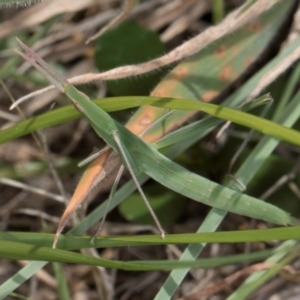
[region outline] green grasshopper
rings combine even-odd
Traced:
[[[165,238],[165,233],[160,223],[147,200],[135,175],[143,172],[161,184],[187,197],[210,206],[242,215],[263,220],[280,225],[298,225],[298,221],[280,208],[222,186],[191,172],[175,163],[166,157],[157,150],[154,145],[148,143],[136,136],[123,126],[113,119],[104,111],[93,103],[86,95],[79,91],[73,86],[61,75],[54,70],[42,59],[22,42],[18,40],[21,47],[25,50],[26,54],[16,51],[19,54],[37,69],[54,85],[71,100],[76,109],[83,113],[96,133],[120,156],[124,165],[129,171],[150,213],[154,220],[162,238]],[[60,222],[53,245],[55,247],[61,232],[66,224],[67,218]],[[166,102],[171,101],[161,98],[161,102]]]

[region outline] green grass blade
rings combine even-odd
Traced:
[[[173,270],[167,278],[163,285],[158,292],[154,299],[156,300],[161,299],[170,299],[174,294],[190,269],[186,269],[178,270]],[[216,208],[212,208],[201,225],[198,229],[196,233],[208,232],[212,232],[216,231],[226,213],[225,211]],[[206,245],[207,243],[203,242],[198,244],[189,244],[187,248],[184,251],[178,261],[191,260],[196,260]]]
[[[64,276],[64,271],[61,264],[54,261],[53,266],[54,271],[58,286],[58,291],[59,299],[62,300],[69,300],[71,299],[69,290],[65,275]]]
[[[110,106],[110,111],[118,107],[126,108],[130,108],[145,104],[165,108],[180,110],[195,110],[202,111],[213,116],[245,126],[295,145],[300,146],[300,133],[297,131],[286,127],[274,122],[243,112],[230,108],[213,104],[199,102],[183,99],[148,97],[130,97],[130,99],[125,97],[121,99],[116,98],[105,101],[103,99],[101,107],[106,108],[106,104]],[[41,116],[36,117],[22,122],[12,127],[5,130],[0,133],[0,143],[2,143],[15,138],[29,133],[35,130],[46,127],[50,125],[55,125],[60,124],[61,120],[67,120],[63,113],[70,112],[69,108],[59,109],[59,112],[54,111]],[[107,128],[103,131],[96,121],[100,114],[93,111],[100,108],[92,102],[87,102],[87,114],[92,114],[89,118],[92,123],[101,131],[101,135],[105,135],[104,139],[110,141],[109,143],[114,145],[114,142],[109,133],[115,128],[115,122],[107,115],[105,120]],[[117,106],[116,101],[122,101],[127,99],[128,101]],[[58,114],[55,120],[50,121],[51,117],[55,116],[55,112]],[[77,100],[81,106],[85,104]],[[110,101],[113,102],[111,106],[107,103]],[[79,117],[80,113],[72,115]],[[73,93],[69,87],[68,92]]]
[[[278,240],[300,239],[300,227],[281,227],[277,228],[253,230],[247,230],[215,232],[190,233],[180,234],[168,234],[166,239],[161,239],[158,235],[122,236],[110,236],[100,237],[96,239],[94,245],[91,244],[91,236],[76,236],[68,234],[62,236],[58,244],[58,248],[64,250],[77,250],[83,248],[99,248],[122,247],[146,246],[153,245],[183,244],[216,243],[233,243],[256,242]],[[1,242],[16,242],[28,244],[40,247],[51,247],[53,241],[54,235],[45,233],[28,233],[25,235],[21,232],[0,232],[0,238]]]
[[[273,252],[271,249],[249,254],[243,254],[211,259],[201,259],[194,261],[165,261],[167,260],[145,261],[141,260],[137,261],[123,261],[109,260],[97,257],[90,256],[68,251],[59,249],[55,249],[48,247],[39,247],[23,243],[4,241],[1,245],[0,254],[2,258],[7,258],[15,260],[28,260],[56,262],[60,262],[99,266],[107,268],[114,268],[122,270],[133,271],[169,270],[177,268],[185,268],[189,267],[198,268],[207,268],[230,264],[240,263],[246,260],[255,261],[270,256]]]
[[[33,261],[28,264],[28,265],[24,267],[14,275],[9,278],[8,280],[1,284],[0,289],[0,299],[4,299],[13,291],[17,288],[23,283],[31,277],[38,271],[44,267],[48,262],[40,261]]]
[[[198,136],[200,132],[208,130],[208,131],[213,129],[224,121],[220,119],[215,117],[210,116],[182,127],[178,129],[159,140],[156,144],[157,148],[162,148],[178,142],[184,142],[184,139],[192,138],[197,135]],[[239,108],[243,111],[251,110],[261,105],[265,105],[265,104],[269,103],[270,97],[267,95],[265,95],[248,103]]]
[[[34,300],[31,298],[29,298],[19,294],[15,293],[11,293],[8,295],[17,299],[26,300]]]
[[[276,108],[276,111],[274,112],[273,119],[276,120],[279,116],[282,110],[284,109],[288,102],[292,97],[296,87],[297,86],[300,75],[300,63],[298,62],[296,67],[293,69],[292,74],[291,74],[286,87],[283,92],[283,94]]]
[[[224,9],[225,3],[224,5],[224,0],[213,0],[213,5],[212,3],[213,11],[213,19],[215,24],[221,22],[224,16]]]
[[[279,142],[269,137],[264,137],[251,154],[248,158],[246,162],[250,165],[257,170],[272,152]],[[242,295],[248,295],[260,285],[261,285],[269,279],[274,275],[272,272],[264,271],[253,273],[231,296],[229,300],[237,300]],[[299,117],[300,103],[299,105],[300,97],[300,92],[298,92],[291,101],[282,113],[277,117],[277,121],[287,126],[291,126]],[[276,262],[283,257],[274,256],[268,259],[267,262]],[[284,244],[296,246],[296,241],[289,241]],[[247,177],[243,180],[249,180]]]

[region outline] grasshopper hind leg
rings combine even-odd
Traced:
[[[99,228],[96,233],[93,237],[91,241],[92,244],[94,244],[95,239],[96,239],[103,227],[110,205],[111,201],[115,193],[119,183],[124,170],[124,165],[120,165],[122,166],[120,167],[117,175],[111,190],[109,197],[108,202],[106,206],[104,214],[100,224]]]

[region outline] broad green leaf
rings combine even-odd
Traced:
[[[152,184],[149,186],[147,186],[143,189],[151,206],[155,212],[158,218],[161,222],[163,226],[172,225],[180,215],[185,204],[184,197],[164,188],[157,184]],[[138,193],[135,193],[130,196],[123,202],[120,204],[119,209],[120,212],[124,218],[135,223],[142,224],[151,224],[155,225],[148,211],[143,202],[142,202]]]
[[[132,65],[153,59],[162,55],[165,53],[165,48],[158,35],[154,32],[142,27],[131,21],[125,21],[125,22],[101,35],[97,40],[96,44],[95,61],[96,65],[101,72],[121,66],[126,65]],[[160,79],[165,72],[161,70],[157,73],[148,74],[135,78],[122,79],[115,81],[109,81],[106,83],[109,91],[113,94],[118,96],[133,95],[148,95]]]

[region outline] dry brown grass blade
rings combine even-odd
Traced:
[[[56,1],[46,1],[35,5],[29,8],[22,11],[7,21],[2,23],[0,33],[0,39],[1,39],[14,32],[19,31],[17,30],[28,28],[40,24],[45,21],[56,15],[68,12],[75,12],[97,4],[99,3],[99,0],[64,0],[59,2],[59,6]]]
[[[64,198],[63,196],[48,192],[43,189],[31,186],[15,180],[8,178],[4,178],[0,177],[0,183],[2,184],[11,186],[16,188],[21,189],[24,191],[26,191],[47,197],[51,199],[59,202],[64,203]]]
[[[106,151],[101,157],[101,163],[97,164],[93,163],[87,167],[80,181],[80,185],[77,186],[75,191],[66,209],[61,217],[61,218],[54,242],[55,246],[62,230],[66,225],[68,221],[73,213],[83,201],[85,201],[89,197],[93,195],[92,190],[94,187],[95,182],[93,181],[96,175],[99,181],[104,179],[106,175],[105,168],[104,170],[105,163],[112,151]],[[88,193],[86,193],[86,190],[82,191],[81,187],[83,184],[88,188]],[[119,160],[116,162],[119,163]]]
[[[110,22],[94,35],[87,40],[86,43],[87,44],[94,40],[100,36],[105,32],[110,29],[116,26],[126,19],[127,17],[132,11],[137,2],[136,0],[125,0],[124,8],[122,10],[119,15],[118,15]]]
[[[150,72],[157,69],[175,62],[177,62],[198,52],[211,43],[228,34],[233,32],[272,7],[272,6],[280,0],[258,0],[250,7],[245,10],[246,6],[242,6],[233,12],[221,23],[215,26],[209,28],[197,36],[184,43],[167,54],[161,57],[148,62],[135,65],[131,65],[120,67],[101,73],[96,74],[92,73],[81,75],[68,79],[69,82],[74,85],[87,83],[99,80],[112,80],[135,76]],[[19,99],[11,108],[12,109],[21,103],[33,97],[41,94],[54,88],[52,85],[48,87],[29,94]]]
[[[300,47],[298,47],[288,56],[286,57],[277,65],[267,73],[265,75],[257,85],[253,91],[251,93],[245,102],[249,102],[259,95],[264,89],[268,86],[277,78],[282,74],[296,61],[300,58]]]
[[[195,21],[199,19],[211,9],[211,2],[207,1],[201,1],[189,9],[178,17],[173,20],[172,22],[164,32],[160,35],[160,39],[164,42],[168,42],[174,38],[178,35],[184,32],[189,26],[191,24]]]
[[[147,16],[141,20],[141,26],[145,26],[151,30],[155,31],[159,31],[167,25],[173,22],[179,18],[193,6],[197,3],[197,6],[202,6],[202,2],[209,2],[205,0],[188,0],[182,1],[174,0],[172,1],[167,1],[164,5],[153,11],[153,13]]]
[[[52,175],[60,192],[62,196],[56,195],[37,188],[31,188],[31,187],[16,181],[9,179],[2,178],[2,183],[9,184],[19,188],[51,198],[57,201],[66,203],[67,197],[62,183],[54,165],[54,163],[47,144],[45,135],[40,131],[31,134],[33,137],[39,149],[43,153]],[[12,95],[2,80],[0,80],[1,85],[6,92],[13,103],[15,101]],[[26,116],[20,108],[18,108],[19,115],[21,116],[23,120],[26,120]]]
[[[178,299],[179,300],[195,300],[200,299],[200,297],[210,296],[219,292],[223,289],[231,285],[237,280],[243,276],[249,275],[255,272],[265,270],[270,268],[275,265],[271,264],[265,263],[260,263],[248,267],[239,271],[238,271],[219,282],[200,291]]]

